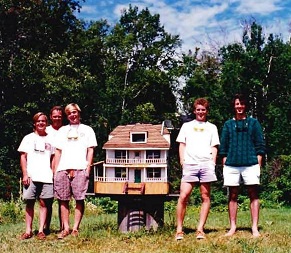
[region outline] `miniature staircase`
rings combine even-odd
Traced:
[[[125,182],[124,185],[123,189],[123,193],[128,194],[135,194],[140,193],[138,194],[144,195],[145,193],[145,183],[131,183]]]

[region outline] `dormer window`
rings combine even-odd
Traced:
[[[134,132],[136,133],[131,133],[130,138],[131,143],[147,143],[147,132]]]

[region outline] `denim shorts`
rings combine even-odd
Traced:
[[[54,182],[54,189],[55,197],[60,200],[67,201],[69,201],[73,195],[75,200],[84,200],[86,196],[86,193],[88,188],[89,180],[89,176],[86,170],[65,170],[63,171],[57,171],[55,175]]]
[[[182,182],[198,182],[205,183],[217,181],[217,178],[215,172],[215,164],[211,161],[199,164],[192,165],[190,164],[183,164],[183,169]]]
[[[245,185],[259,185],[260,183],[260,168],[259,164],[255,164],[257,165],[247,166],[236,167],[225,165],[224,164],[223,170],[224,186],[239,186],[241,182]]]
[[[23,187],[23,199],[28,200],[41,198],[39,199],[46,199],[53,198],[53,184],[51,183],[36,182],[30,181],[30,183],[28,187],[26,186]]]

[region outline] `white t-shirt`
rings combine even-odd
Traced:
[[[56,146],[55,145],[57,136],[58,130],[54,129],[51,125],[47,127],[46,126],[46,131],[47,133],[50,137],[53,143],[52,142],[53,146]],[[55,147],[54,147],[54,151],[55,151]]]
[[[185,143],[186,145],[184,157],[184,164],[197,164],[202,162],[206,162],[212,160],[211,148],[215,146],[220,144],[219,139],[217,128],[215,125],[209,122],[201,122],[196,120],[192,120],[192,121],[184,123],[181,128],[176,141],[181,143]]]
[[[52,140],[49,135],[44,136],[40,136],[34,133],[30,133],[24,137],[18,149],[19,152],[27,153],[27,169],[28,177],[30,177],[32,181],[38,182],[49,183],[53,183],[53,173],[51,167],[51,155],[55,152],[52,144]]]
[[[97,147],[97,142],[95,134],[91,127],[83,124],[78,125],[68,125],[61,127],[58,131],[56,141],[56,148],[61,150],[61,156],[59,164],[57,168],[57,171],[65,170],[70,169],[82,170],[86,169],[88,164],[87,157],[87,149],[90,147]]]

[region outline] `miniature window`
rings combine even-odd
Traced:
[[[115,177],[120,178],[126,178],[126,169],[124,168],[115,168]]]
[[[137,133],[131,133],[131,143],[146,143],[147,141],[147,133],[145,132],[139,132]]]
[[[115,158],[118,159],[126,159],[126,151],[124,150],[116,150],[115,153]]]
[[[146,153],[146,158],[149,159],[160,158],[160,150],[147,150]]]
[[[161,178],[161,168],[148,168],[147,171],[147,177],[150,178]]]

